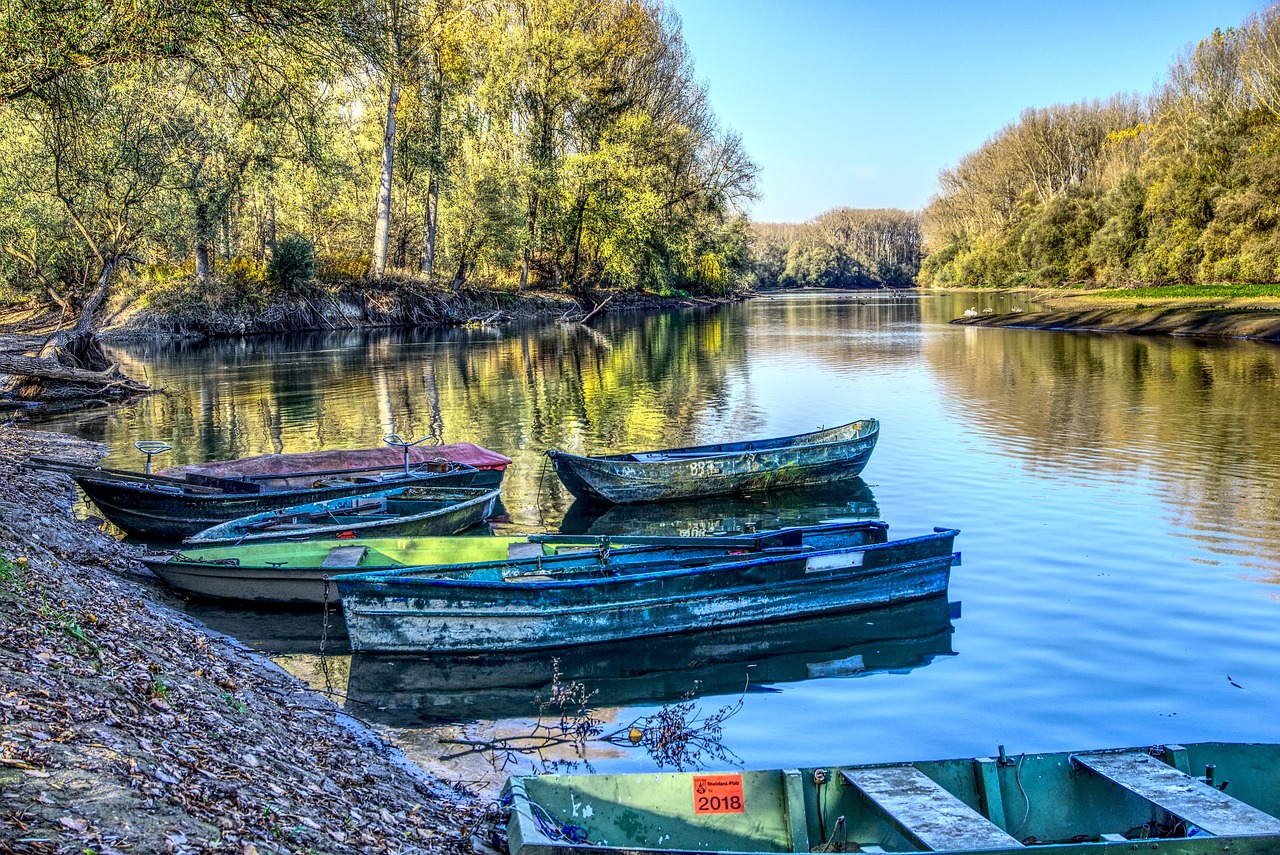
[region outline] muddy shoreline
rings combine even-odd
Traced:
[[[1250,301],[1235,299],[1205,305],[1206,300],[1192,298],[1130,299],[1095,295],[1088,292],[1065,292],[1053,289],[1014,292],[1043,307],[1037,310],[956,318],[950,322],[958,325],[1059,331],[1113,332],[1143,335],[1167,335],[1189,337],[1234,338],[1280,343],[1280,300],[1272,298]]]
[[[25,470],[20,463],[33,454],[90,463],[105,454],[105,447],[65,436],[0,426],[0,853],[118,852],[384,852],[491,853],[501,842],[495,806],[454,784],[422,773],[394,747],[267,659],[226,636],[212,634],[175,607],[177,601],[136,562],[137,547],[123,544],[72,514],[75,490],[67,476]]]

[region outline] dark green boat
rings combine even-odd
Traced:
[[[876,445],[879,425],[875,419],[867,419],[828,429],[792,436],[599,456],[580,456],[553,449],[546,451],[559,478],[574,496],[592,501],[619,504],[678,500],[826,484],[859,476]]]
[[[23,466],[68,474],[108,520],[129,535],[153,541],[178,540],[229,520],[297,505],[361,495],[381,489],[416,486],[448,488],[497,487],[509,458],[470,443],[423,447],[390,434],[385,441],[392,447],[262,455],[236,460],[178,466],[151,472],[150,457],[172,449],[163,443],[134,443],[149,458],[145,473],[81,465],[45,458],[31,458]]]
[[[506,788],[513,801],[508,828],[511,855],[607,855],[653,851],[676,853],[940,852],[955,855],[1035,851],[1063,855],[1149,852],[1164,855],[1260,855],[1280,852],[1280,744],[1191,743],[1043,754],[997,754],[987,757],[907,763],[701,774],[550,775],[510,779]]]

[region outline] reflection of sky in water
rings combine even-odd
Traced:
[[[775,693],[753,693],[725,730],[725,743],[751,768],[985,754],[1002,742],[1015,752],[1206,740],[1280,741],[1280,587],[1280,497],[1277,492],[1280,348],[1249,343],[968,328],[944,324],[967,309],[1018,305],[1017,296],[974,294],[915,299],[802,296],[763,299],[710,312],[604,318],[588,336],[569,326],[410,338],[350,337],[350,347],[287,347],[263,357],[251,344],[220,347],[214,364],[129,349],[125,359],[145,360],[152,380],[176,393],[134,410],[65,427],[110,443],[115,465],[130,465],[132,440],[175,437],[194,457],[373,444],[389,426],[413,436],[439,429],[447,441],[472,440],[514,456],[502,498],[518,531],[557,526],[571,503],[544,465],[546,446],[605,451],[795,433],[869,415],[882,420],[882,436],[860,485],[895,535],[909,536],[939,525],[959,527],[964,563],[953,570],[950,598],[964,603],[949,655],[918,668],[781,683]],[[619,515],[618,528],[742,520],[750,507],[679,508],[680,520]],[[841,497],[765,498],[767,514],[826,513]],[[636,753],[624,752],[598,761],[601,770],[646,767]],[[735,698],[724,690],[701,701],[708,711]]]

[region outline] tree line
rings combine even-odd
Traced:
[[[922,216],[927,249],[921,283],[939,285],[1007,285],[1082,283],[1280,283],[1280,21],[1280,7],[1272,6],[1233,29],[1218,30],[1176,58],[1158,90],[1146,98],[1122,93],[1106,100],[1030,109],[940,175],[938,189]]]
[[[913,286],[919,271],[923,252],[920,214],[894,209],[867,209],[835,208],[805,223],[758,223],[752,225],[752,283],[759,288],[833,288],[856,289]]]
[[[741,207],[755,195],[757,171],[736,134],[719,126],[680,32],[680,19],[659,0],[259,0],[138,0],[130,5],[32,0],[0,11],[0,295],[5,303],[42,299],[89,318],[122,283],[155,307],[256,304],[299,289],[388,280],[453,288],[647,289],[659,292],[720,293],[746,275],[748,231]]]

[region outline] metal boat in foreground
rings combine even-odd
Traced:
[[[691,853],[932,852],[969,855],[1036,851],[1061,855],[1149,852],[1159,855],[1257,855],[1280,852],[1280,744],[1189,743],[1074,752],[1011,754],[1003,749],[988,757],[884,764],[697,774],[546,775],[508,780],[512,809],[508,830],[511,855],[619,855],[638,852]]]

